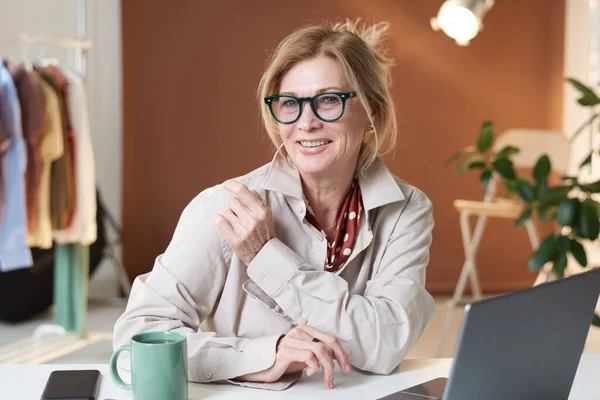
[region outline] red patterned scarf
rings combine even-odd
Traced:
[[[354,180],[348,193],[338,213],[336,220],[336,227],[333,239],[327,238],[327,256],[325,262],[325,271],[334,272],[338,270],[344,265],[351,253],[355,244],[363,208],[361,192],[357,180]],[[325,235],[325,232],[320,227],[309,205],[307,204],[306,220]]]

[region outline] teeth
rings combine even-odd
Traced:
[[[322,141],[312,142],[300,141],[301,145],[305,147],[316,147],[324,145],[328,143],[328,141]]]

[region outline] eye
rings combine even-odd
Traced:
[[[338,96],[334,95],[324,95],[319,98],[319,101],[321,104],[334,105],[340,102],[340,98]]]
[[[281,107],[284,108],[293,108],[297,107],[298,103],[295,99],[286,99],[281,102]]]

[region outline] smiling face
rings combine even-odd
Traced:
[[[286,150],[301,173],[317,178],[321,177],[334,178],[354,171],[364,134],[369,124],[367,114],[356,96],[347,100],[343,116],[335,122],[325,122],[316,117],[307,101],[303,104],[302,116],[295,122],[290,124],[279,124],[279,131]],[[283,78],[279,93],[292,95],[298,97],[311,97],[324,92],[349,92],[356,89],[348,86],[341,63],[329,56],[320,56],[300,62],[290,69]],[[325,98],[324,102],[331,101]]]

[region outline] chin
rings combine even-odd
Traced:
[[[294,161],[296,165],[300,170],[306,174],[315,175],[324,175],[332,173],[333,169],[331,163],[326,160],[306,160],[301,156]]]

